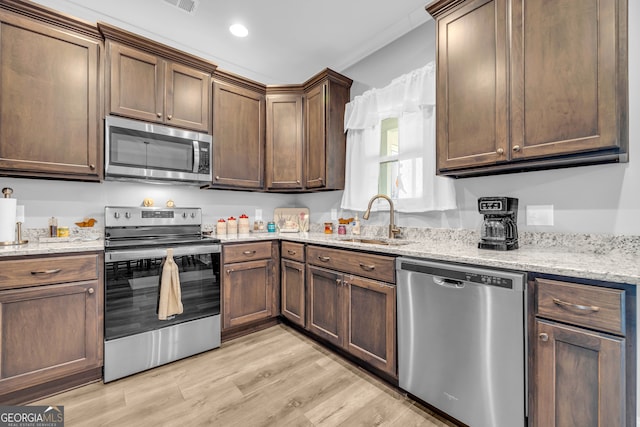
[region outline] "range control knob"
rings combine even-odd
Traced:
[[[114,218],[118,219],[120,218],[120,214],[119,212],[115,212],[114,214]]]
[[[130,212],[126,212],[125,215],[126,218],[129,219],[131,218],[131,214]]]
[[[188,213],[184,212],[182,213],[182,217],[186,219],[187,218],[187,214]]]
[[[190,214],[191,218],[195,218],[196,216],[195,212],[193,212]]]

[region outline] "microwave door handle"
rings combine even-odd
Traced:
[[[193,169],[192,173],[198,173],[199,169],[200,161],[200,157],[199,142],[195,140],[193,140],[194,160]]]

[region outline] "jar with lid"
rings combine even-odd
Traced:
[[[217,236],[225,236],[227,232],[227,230],[226,221],[222,218],[218,220],[216,227],[216,232]]]
[[[270,232],[276,232],[276,225],[274,221],[269,221],[267,224],[267,231]]]

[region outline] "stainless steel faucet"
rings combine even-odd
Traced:
[[[370,211],[373,203],[376,199],[380,198],[384,199],[388,201],[390,205],[390,215],[389,232],[388,237],[392,239],[396,238],[396,235],[402,231],[394,225],[394,205],[392,199],[387,196],[383,194],[377,194],[370,199],[367,209],[364,214],[363,217],[364,220],[368,220],[370,215]]]

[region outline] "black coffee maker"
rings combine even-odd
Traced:
[[[480,232],[482,238],[478,244],[478,248],[498,250],[510,250],[518,248],[517,216],[518,206],[518,199],[509,197],[482,197],[478,199],[478,211],[485,216]]]

